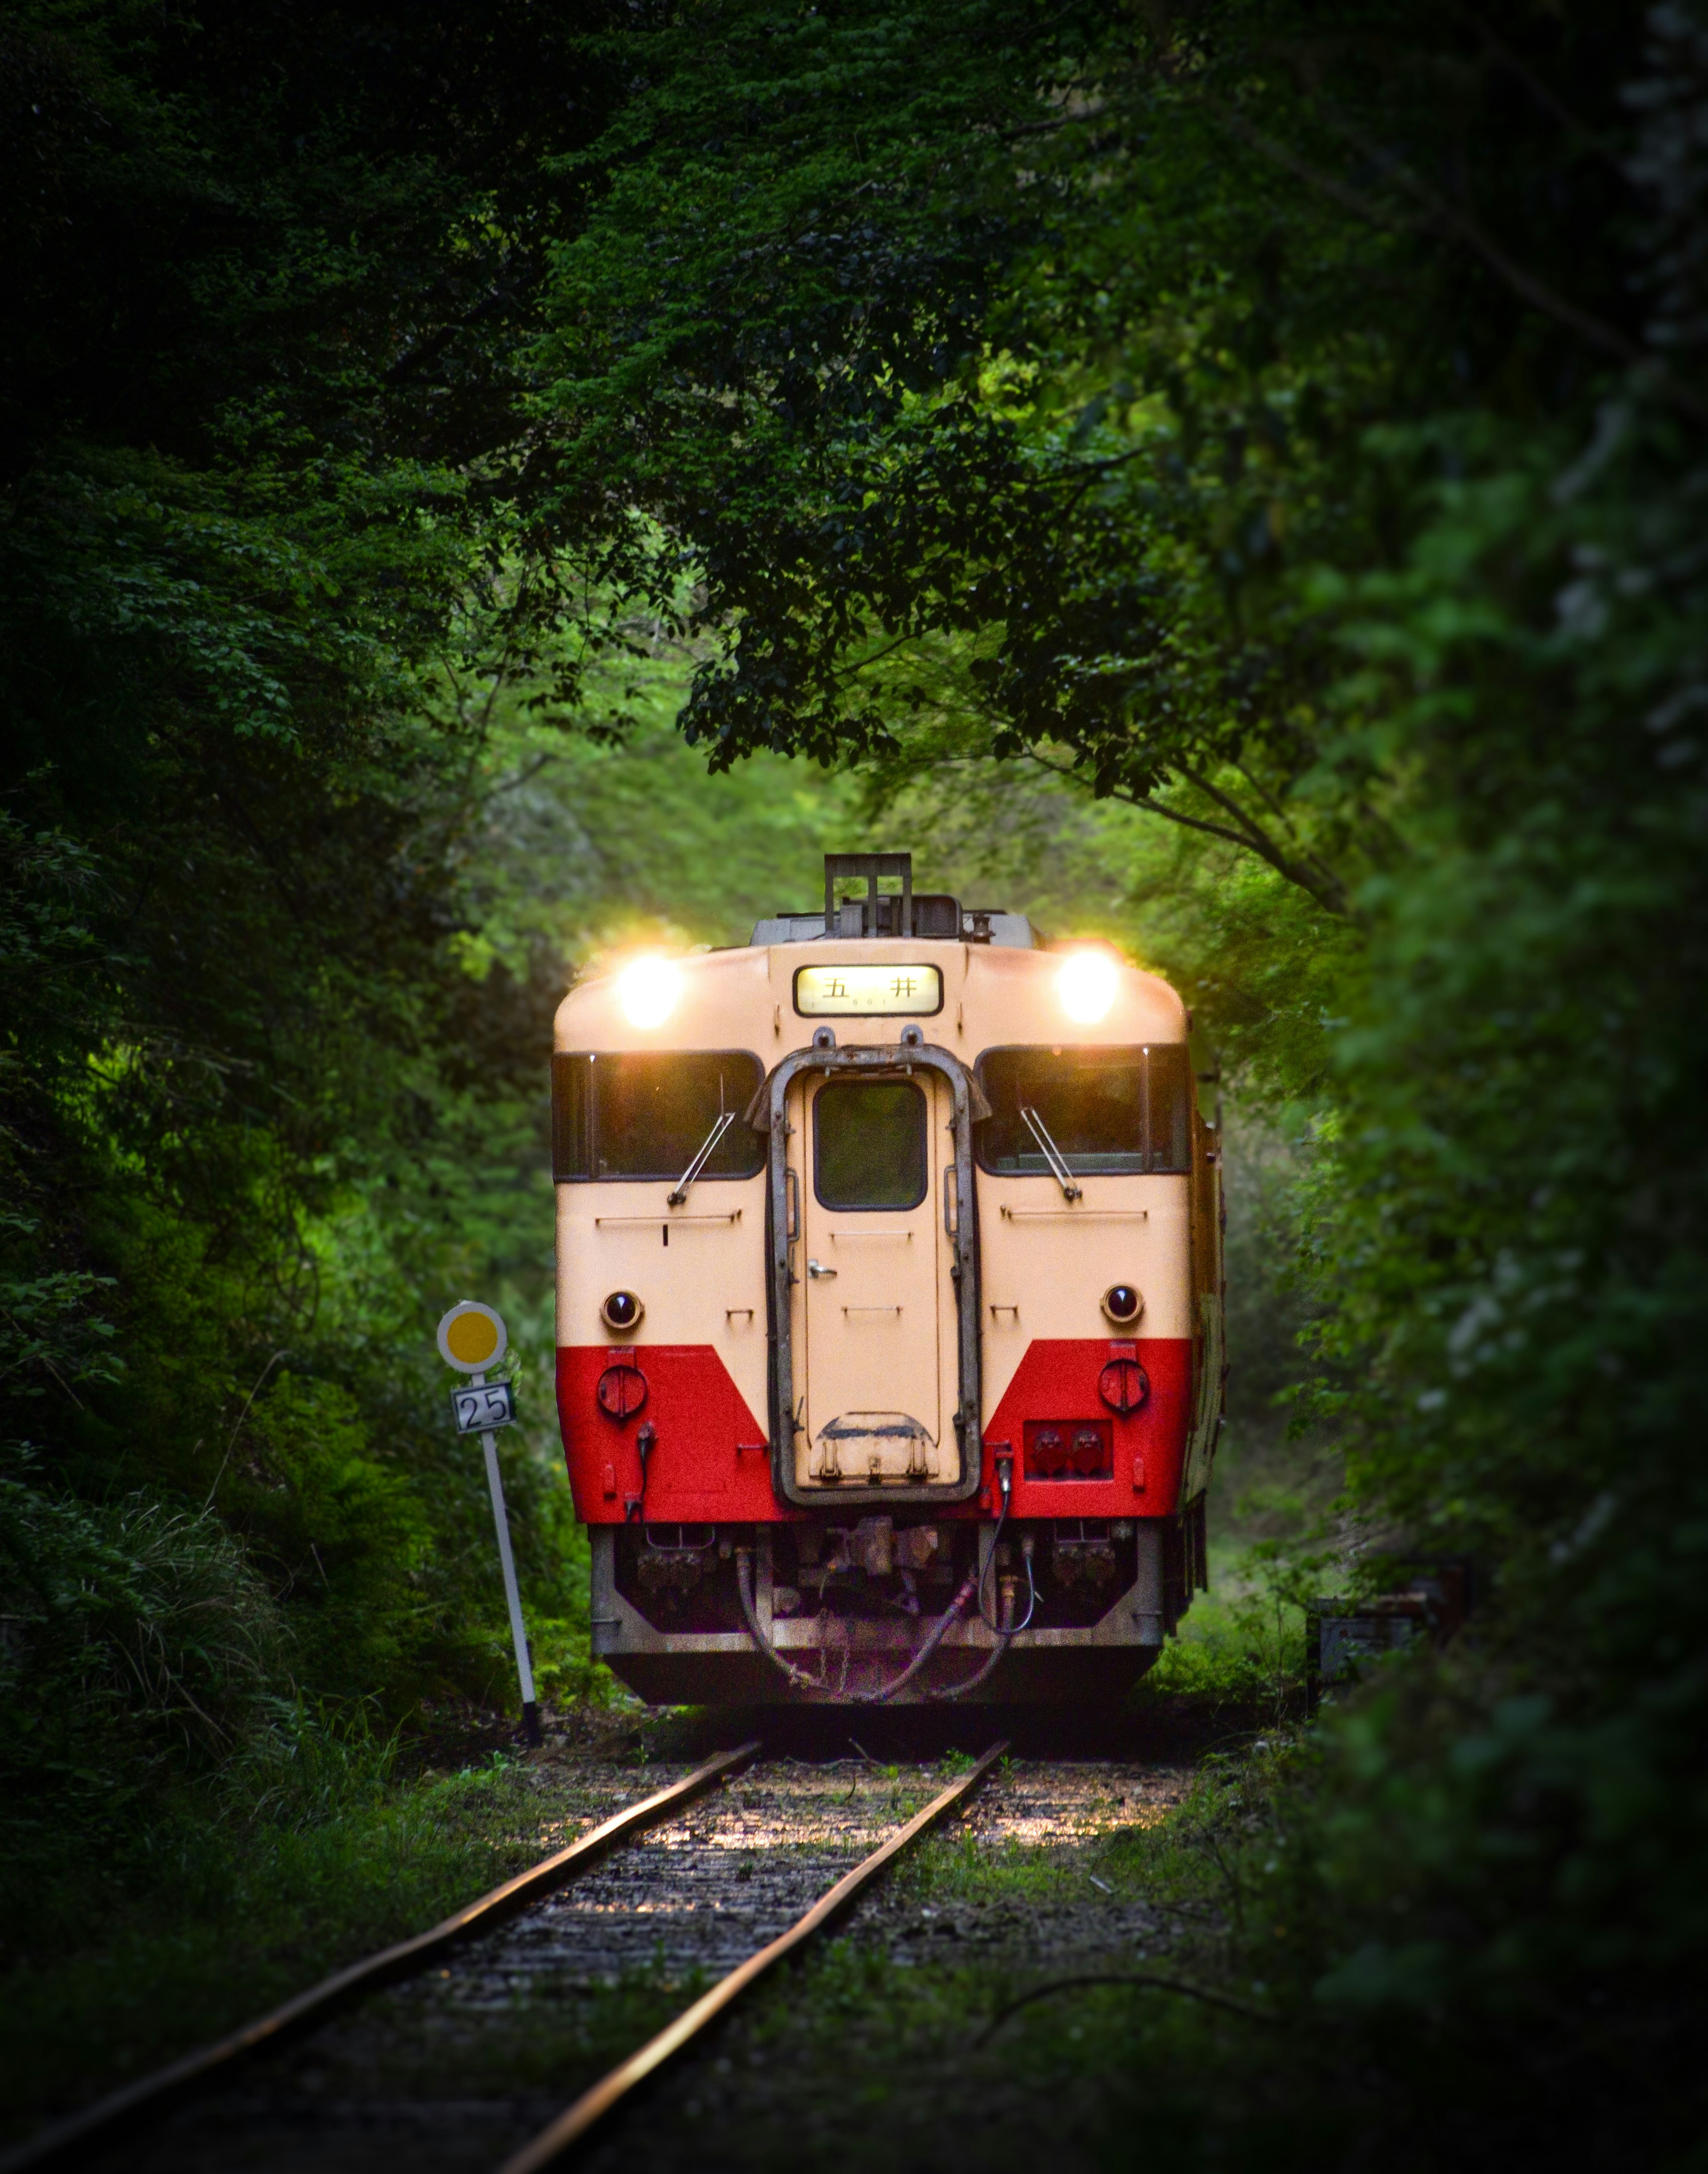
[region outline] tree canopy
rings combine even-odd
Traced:
[[[963,866],[1008,871],[1087,934],[1119,927],[1182,984],[1244,1106],[1291,1128],[1302,1170],[1290,1240],[1315,1371],[1300,1407],[1344,1453],[1341,1567],[1375,1582],[1392,1554],[1473,1554],[1489,1595],[1468,1639],[1387,1675],[1313,1732],[1278,1787],[1275,1832],[1232,1867],[1240,1965],[1292,2014],[1332,2016],[1348,2107],[1327,2116],[1284,2063],[1224,2095],[1210,2025],[1192,2042],[1193,2148],[1489,2160],[1539,2138],[1568,2162],[1681,2164],[1700,2126],[1704,1580],[1705,1049],[1708,23],[1697,0],[1650,7],[1224,0],[1123,8],[1020,0],[689,0],[350,9],[24,0],[3,30],[10,316],[0,356],[0,1390],[7,1404],[0,1740],[26,1887],[69,1820],[145,1836],[165,1791],[198,1787],[284,1697],[403,1717],[500,1685],[503,1626],[469,1565],[483,1503],[441,1445],[430,1375],[397,1356],[478,1268],[548,1349],[541,1078],[549,1011],[583,955],[623,924],[727,937],[775,872],[907,825]],[[544,1460],[511,1452],[530,1599],[577,1684],[576,1544]],[[103,1719],[77,1752],[65,1717],[79,1700]],[[171,1655],[140,1695],[130,1653]]]
[[[760,746],[835,758],[894,751],[903,730],[1066,764],[1089,782],[1240,840],[1336,912],[1392,849],[1393,766],[1346,657],[1358,576],[1402,561],[1443,478],[1581,435],[1615,370],[1640,368],[1657,414],[1689,418],[1697,397],[1645,333],[1656,304],[1629,275],[1644,191],[1608,144],[1630,136],[1622,86],[1641,62],[1630,11],[1581,9],[1551,26],[1434,9],[1217,6],[1145,16],[991,7],[911,11],[880,5],[797,13],[759,6],[696,9],[655,34],[646,84],[581,170],[598,174],[586,230],[554,259],[545,405],[563,452],[543,511],[561,533],[604,538],[608,578],[667,607],[693,577],[686,623],[708,640],[684,725],[721,765]]]

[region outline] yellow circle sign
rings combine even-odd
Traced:
[[[464,1301],[447,1311],[438,1325],[437,1343],[442,1357],[454,1368],[468,1373],[479,1372],[497,1365],[507,1349],[507,1333],[502,1318],[495,1310],[477,1301]]]

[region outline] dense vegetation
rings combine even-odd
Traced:
[[[569,425],[558,517],[603,525],[621,580],[661,601],[689,557],[702,576],[686,621],[706,646],[684,725],[722,764],[760,747],[868,760],[898,791],[1039,765],[1146,809],[1193,841],[1156,938],[1257,1092],[1319,1106],[1301,1257],[1317,1299],[1323,1401],[1344,1427],[1352,1501],[1370,1541],[1473,1549],[1497,1575],[1475,1645],[1389,1686],[1323,1737],[1257,1844],[1282,1904],[1251,1960],[1264,1984],[1342,2012],[1388,2089],[1357,2094],[1382,2148],[1501,2151],[1519,2118],[1572,2155],[1682,2150],[1694,2106],[1689,1974],[1701,1940],[1703,1397],[1703,424],[1702,148],[1708,28],[1685,9],[1300,8],[1240,3],[1162,12],[735,8],[658,30],[646,92],[617,118],[597,208],[554,267],[549,404]],[[1565,2049],[1595,2043],[1608,2061],[1592,2081]],[[1545,2098],[1560,2063],[1574,2070],[1556,2124]]]
[[[67,1831],[144,1854],[169,1805],[275,1802],[303,1747],[503,1692],[476,1477],[444,1441],[426,1329],[478,1276],[544,1348],[536,1074],[549,1012],[574,960],[644,922],[721,941],[875,822],[1082,925],[1128,932],[1182,982],[1251,1111],[1299,1144],[1292,1244],[1317,1360],[1313,1420],[1338,1430],[1358,1548],[1474,1550],[1491,1592],[1465,1649],[1394,1670],[1272,1772],[1220,1841],[1249,1894],[1240,1966],[1279,2012],[1333,2016],[1343,2090],[1223,2045],[1256,2083],[1179,2116],[1191,2150],[1484,2158],[1525,2143],[1574,2160],[1681,2165],[1697,2124],[1705,1776],[1704,1059],[1708,24],[1700,8],[1224,1],[1136,10],[990,0],[559,9],[146,9],[30,0],[5,30],[11,316],[0,402],[7,799],[0,808],[5,1615],[0,1757],[38,1929]],[[574,1688],[573,1545],[540,1436],[511,1474],[540,1636]]]
[[[462,915],[456,873],[478,741],[442,695],[452,671],[491,641],[494,541],[475,471],[513,441],[516,379],[496,328],[521,320],[554,215],[533,179],[539,127],[560,141],[569,46],[520,56],[515,14],[433,41],[407,9],[363,23],[313,11],[44,8],[14,12],[5,35],[10,312],[3,398],[5,767],[3,1119],[8,1660],[0,1760],[23,1835],[10,1863],[28,1890],[72,1818],[89,1839],[127,1820],[137,1794],[300,1727],[316,1701],[379,1699],[387,1709],[489,1679],[497,1651],[477,1603],[476,1487],[443,1453],[414,1365],[422,1286],[444,1290],[467,1271],[481,1184],[514,1153],[550,982],[505,975],[479,993],[443,967]]]

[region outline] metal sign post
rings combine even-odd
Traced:
[[[467,1387],[452,1393],[453,1411],[458,1434],[479,1433],[483,1446],[507,1606],[522,1695],[525,1739],[532,1747],[542,1742],[538,1712],[513,1558],[495,1441],[495,1429],[516,1421],[515,1398],[509,1382],[487,1384],[484,1371],[501,1360],[507,1345],[507,1333],[501,1317],[492,1308],[466,1300],[442,1317],[437,1331],[438,1347],[447,1364],[469,1376]]]

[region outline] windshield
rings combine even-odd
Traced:
[[[986,1052],[976,1068],[993,1115],[976,1131],[977,1160],[991,1174],[1050,1175],[1049,1161],[1022,1111],[1032,1110],[1074,1176],[1187,1171],[1190,1168],[1192,1074],[1186,1046],[1168,1043],[1148,1047],[1011,1048]]]
[[[680,1179],[698,1155],[722,1112],[737,1113],[698,1176],[700,1181],[752,1177],[765,1166],[765,1138],[743,1123],[740,1116],[763,1080],[760,1061],[749,1052],[737,1051],[559,1054],[554,1057],[554,1168],[557,1181]]]

